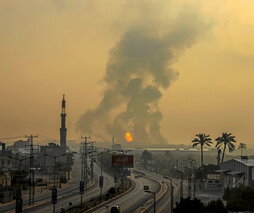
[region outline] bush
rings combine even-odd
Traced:
[[[229,211],[247,211],[248,209],[248,205],[247,201],[243,200],[231,200],[227,202],[227,206],[226,206]]]
[[[206,212],[209,213],[228,213],[228,211],[221,200],[220,199],[216,201],[213,201],[209,202],[206,208]]]
[[[186,199],[181,199],[181,201],[180,202],[176,204],[176,208],[173,209],[173,212],[176,213],[186,213],[190,212],[197,213],[228,213],[227,209],[226,208],[221,200],[213,201],[212,201],[206,206],[199,200],[195,198],[193,200],[189,198],[184,198]]]
[[[241,186],[237,188],[227,189],[224,193],[223,199],[227,201],[227,208],[232,211],[238,211],[238,209],[245,209],[249,211],[254,211],[254,202],[253,204],[254,198],[254,186],[247,186],[241,185]]]
[[[108,191],[108,194],[116,194],[116,188],[115,187],[111,187]]]
[[[184,198],[186,199],[181,199],[179,203],[177,203],[175,208],[173,210],[174,213],[188,213],[186,212],[204,213],[205,211],[205,207],[203,203],[199,200],[195,198],[192,200],[189,198]]]

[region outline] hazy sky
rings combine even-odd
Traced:
[[[176,0],[33,0],[20,1],[9,0],[0,0],[0,92],[1,96],[0,113],[0,138],[31,134],[37,134],[59,139],[60,105],[62,94],[66,94],[67,106],[67,115],[68,139],[74,139],[79,140],[81,133],[75,131],[76,123],[86,110],[95,108],[101,99],[105,86],[102,80],[105,74],[105,69],[110,56],[109,52],[121,39],[124,33],[134,24],[139,21],[156,24],[162,27],[171,22],[177,14],[191,11],[203,20],[206,27],[202,28],[200,35],[186,50],[181,53],[171,65],[179,74],[177,79],[166,89],[161,90],[163,95],[158,105],[163,115],[161,133],[170,143],[189,144],[196,133],[203,133],[210,134],[213,139],[224,131],[232,132],[238,141],[252,145],[252,134],[254,123],[254,71],[254,2],[250,0],[204,0],[200,1]]]

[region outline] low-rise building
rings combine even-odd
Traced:
[[[240,184],[242,184],[249,185],[254,183],[254,159],[248,159],[248,157],[244,156],[239,159],[234,159],[221,163],[219,172],[222,174],[222,183],[224,187],[235,187]]]

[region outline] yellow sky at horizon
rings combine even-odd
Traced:
[[[141,5],[119,4],[118,0],[110,0],[106,2],[101,0],[90,2],[86,0],[60,1],[39,0],[23,2],[0,0],[0,90],[1,94],[0,115],[0,137],[4,137],[36,133],[58,138],[60,117],[60,104],[62,93],[66,94],[67,104],[68,137],[79,140],[80,133],[75,132],[75,125],[79,117],[88,109],[94,109],[100,100],[104,85],[101,80],[105,72],[105,67],[109,57],[109,50],[120,40],[121,36],[135,19],[126,15],[130,15],[134,17],[139,15],[135,8]],[[178,60],[173,66],[179,73],[179,77],[163,94],[160,104],[160,108],[164,116],[162,123],[162,133],[171,143],[188,144],[196,133],[205,132],[215,138],[223,131],[228,131],[233,133],[239,141],[254,147],[252,140],[252,127],[254,123],[253,109],[254,105],[254,72],[254,2],[249,0],[201,1],[196,0],[194,6],[200,14],[211,26],[203,36],[180,56]],[[188,1],[179,1],[174,0],[172,4],[182,8],[183,2],[187,3],[186,9],[192,4]]]

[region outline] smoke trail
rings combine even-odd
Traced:
[[[130,28],[110,52],[110,58],[107,65],[104,80],[106,87],[101,101],[95,109],[87,111],[78,122],[77,127],[81,132],[100,137],[102,138],[114,135],[118,139],[123,140],[125,132],[129,131],[133,134],[134,140],[143,143],[166,143],[167,141],[160,132],[160,123],[163,117],[158,107],[158,103],[162,95],[161,90],[167,89],[178,74],[172,68],[173,64],[183,50],[191,46],[195,41],[203,28],[202,22],[194,14],[181,14],[179,17],[170,23],[168,29],[161,29],[160,26],[155,27],[147,24],[146,22],[139,22],[139,24]]]

